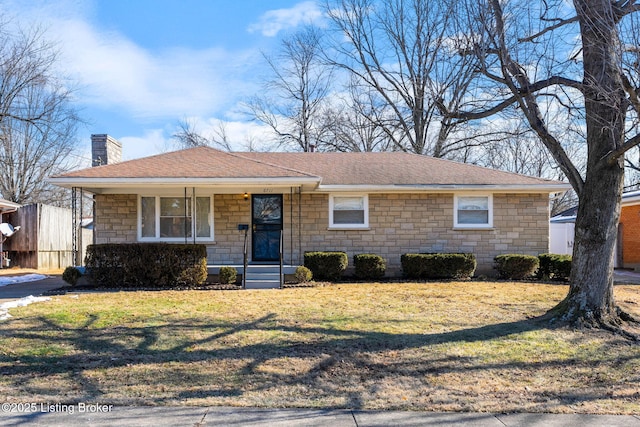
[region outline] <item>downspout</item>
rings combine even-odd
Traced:
[[[290,187],[290,218],[291,222],[290,227],[290,261],[292,264],[293,256],[293,201],[294,187]]]
[[[304,264],[304,260],[302,254],[302,244],[301,229],[302,231],[301,220],[302,215],[301,212],[301,187],[299,187],[298,190],[298,253],[299,251],[298,258],[298,264],[302,265]]]
[[[185,246],[188,242],[187,225],[187,201],[188,203],[187,194],[187,187],[184,187],[184,210],[183,208],[184,214],[184,218],[183,216],[184,222],[184,242]]]
[[[193,229],[192,236],[192,243],[196,245],[197,223],[197,209],[196,200],[195,187],[192,187],[192,231]]]

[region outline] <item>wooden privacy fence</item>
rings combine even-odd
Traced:
[[[10,221],[13,225],[20,225],[21,229],[5,242],[4,249],[8,251],[12,266],[19,266],[24,268],[47,269],[58,269],[75,264],[72,251],[72,213],[70,209],[62,208],[41,204],[31,204],[23,207],[8,216]],[[85,247],[93,242],[93,230],[82,229],[82,238],[83,260]]]

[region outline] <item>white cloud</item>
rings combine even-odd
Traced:
[[[170,137],[166,137],[163,129],[147,129],[143,136],[138,137],[128,136],[120,137],[118,140],[122,143],[123,151],[122,160],[128,160],[143,157],[163,152],[171,151],[175,149],[171,144]]]
[[[70,0],[61,0],[57,7],[46,1],[38,2],[34,5],[22,4],[8,0],[0,9],[4,13],[11,12],[27,25],[40,21],[47,27],[47,35],[58,42],[61,52],[60,65],[64,72],[80,84],[80,101],[91,107],[115,108],[132,116],[142,118],[163,118],[178,117],[188,114],[213,114],[225,109],[231,99],[241,97],[248,86],[241,83],[251,64],[259,55],[254,51],[231,52],[221,48],[196,49],[186,48],[169,48],[158,51],[150,51],[136,44],[118,32],[105,30],[89,24],[90,6]]]
[[[230,95],[240,96],[242,86],[236,79],[242,75],[241,69],[250,53],[230,53],[220,49],[195,50],[186,48],[166,50],[154,55],[116,33],[100,33],[82,21],[65,22],[61,35],[67,70],[81,82],[88,94],[89,102],[99,106],[122,108],[139,117],[178,117],[186,113],[199,114],[216,111],[224,107]]]
[[[319,21],[323,17],[323,13],[313,0],[299,3],[290,9],[277,9],[266,12],[260,18],[258,22],[249,26],[248,32],[258,32],[267,37],[274,37],[281,31],[301,25]]]

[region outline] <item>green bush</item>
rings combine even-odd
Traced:
[[[223,266],[219,268],[219,280],[221,284],[232,284],[236,282],[237,278],[237,272],[236,268],[227,266]]]
[[[303,266],[298,266],[295,271],[294,275],[296,283],[305,283],[311,281],[313,277],[312,271],[308,268]]]
[[[191,286],[203,284],[207,278],[206,255],[206,246],[197,244],[139,243],[130,244],[101,244],[88,246],[85,263],[89,280],[98,287],[148,287],[167,288],[183,286]]]
[[[494,258],[495,266],[499,277],[503,279],[521,280],[533,276],[538,269],[539,265],[538,257],[529,255],[513,254],[506,254],[504,255],[499,255]]]
[[[353,257],[354,261],[355,273],[356,278],[364,280],[376,280],[381,278],[385,275],[386,269],[386,262],[381,256],[374,254],[358,254]]]
[[[330,252],[306,252],[304,255],[304,266],[310,269],[315,280],[337,281],[341,279],[343,273],[346,269],[348,265],[348,258],[346,252],[339,252],[334,251]]]
[[[549,279],[561,281],[568,281],[570,277],[572,264],[572,255],[552,254],[540,254],[538,257],[539,261],[538,278],[545,279]]]
[[[402,273],[405,278],[417,280],[442,279],[461,279],[470,278],[474,274],[477,264],[474,254],[466,253],[419,254],[413,254],[409,253],[401,256]]]
[[[62,279],[67,283],[72,286],[75,286],[82,275],[82,273],[77,268],[72,266],[67,266],[69,267],[66,267],[62,275]]]

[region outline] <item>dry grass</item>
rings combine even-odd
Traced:
[[[518,283],[464,282],[413,284],[346,284],[323,287],[266,291],[206,291],[114,293],[55,297],[52,301],[12,310],[13,319],[0,324],[0,402],[56,402],[97,401],[114,404],[251,406],[513,412],[640,413],[640,345],[601,331],[577,331],[555,327],[536,319],[566,295],[566,286]],[[616,298],[624,308],[640,318],[640,286],[616,286]]]

